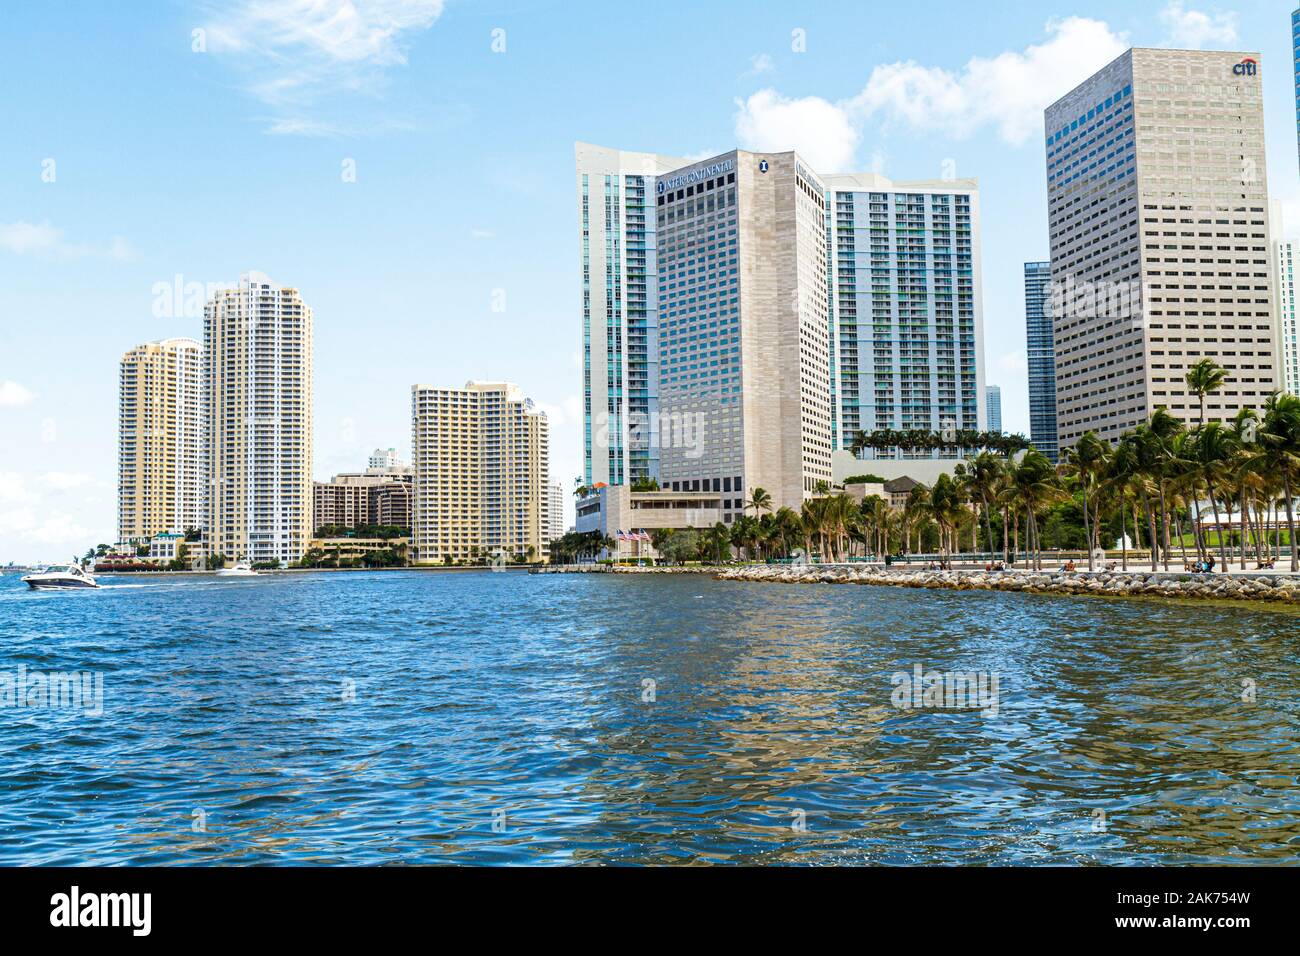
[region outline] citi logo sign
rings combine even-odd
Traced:
[[[1233,66],[1233,74],[1239,76],[1255,76],[1258,71],[1258,62],[1252,58],[1247,58]]]

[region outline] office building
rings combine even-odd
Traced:
[[[313,431],[313,315],[296,288],[280,286],[261,273],[252,272],[242,275],[237,286],[217,292],[205,308],[203,401],[209,481],[206,494],[210,551],[233,560],[286,564],[302,557],[311,535]]]
[[[1206,399],[1209,419],[1230,419],[1241,407],[1259,408],[1279,382],[1274,347],[1270,238],[1260,62],[1256,54],[1133,48],[1046,109],[1046,157],[1053,288],[1052,309],[1059,445],[1064,450],[1090,429],[1111,441],[1145,421],[1158,406],[1190,424],[1199,418],[1199,402],[1184,383],[1187,370],[1201,358],[1211,358],[1228,370],[1224,389]]]
[[[546,417],[514,384],[470,382],[461,390],[418,385],[412,387],[412,447],[414,474],[414,509],[411,557],[415,563],[430,564],[524,557],[536,561],[545,558],[546,513],[549,505],[549,431]]]
[[[986,388],[987,430],[998,435],[1003,433],[1001,398],[1001,390],[999,386],[989,384]]]
[[[658,477],[658,400],[659,382],[656,223],[654,212],[654,178],[684,164],[685,160],[648,153],[629,152],[577,142],[576,153],[578,215],[581,233],[583,401],[584,405],[584,481],[586,485],[631,483]]]
[[[836,449],[850,448],[859,432],[883,430],[983,430],[985,426],[982,286],[979,232],[979,190],[975,179],[895,182],[871,173],[821,177],[832,202],[831,274],[835,336]],[[865,450],[864,457],[896,457],[902,452]],[[943,452],[917,452],[926,458]]]
[[[793,152],[768,154],[734,151],[674,170],[655,181],[659,268],[660,484],[665,491],[720,494],[726,521],[742,513],[748,489],[762,487],[771,494],[774,506],[797,508],[823,484],[831,481],[832,430],[825,185]]]
[[[1024,284],[1030,424],[1030,439],[1033,447],[1053,462],[1058,462],[1059,454],[1056,420],[1056,388],[1051,303],[1051,262],[1024,263]]]
[[[180,534],[203,526],[202,497],[204,486],[201,443],[201,346],[193,339],[175,338],[134,347],[123,356],[120,365],[119,390],[119,445],[118,542],[141,545],[162,533]]]

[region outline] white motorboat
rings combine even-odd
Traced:
[[[45,571],[25,576],[21,580],[26,583],[33,589],[79,589],[100,587],[91,574],[78,565],[73,564],[61,569],[47,568]]]
[[[239,577],[258,576],[258,572],[252,568],[249,562],[245,561],[240,561],[230,568],[225,568],[217,571],[215,575],[223,577]]]

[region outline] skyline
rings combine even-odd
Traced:
[[[30,92],[3,105],[16,144],[0,160],[0,267],[9,295],[0,333],[0,444],[13,451],[0,466],[0,561],[49,560],[115,537],[117,365],[126,351],[146,342],[201,334],[202,316],[158,317],[159,284],[233,282],[252,269],[299,289],[317,314],[315,479],[361,468],[373,447],[391,447],[409,460],[409,388],[418,381],[451,387],[470,379],[515,381],[551,418],[554,478],[568,488],[581,471],[580,314],[572,187],[573,141],[697,157],[739,148],[800,151],[822,173],[877,171],[901,181],[953,173],[979,179],[982,197],[987,383],[1002,387],[1004,426],[1028,433],[1022,263],[1047,258],[1046,189],[1041,147],[1042,109],[1133,44],[1259,51],[1263,64],[1270,196],[1300,211],[1289,49],[1291,3],[1248,3],[1232,15],[1213,5],[1153,3],[1136,12],[1115,3],[990,12],[969,29],[951,30],[959,8],[908,14],[790,10],[761,3],[745,24],[702,10],[683,33],[666,17],[639,30],[636,53],[658,66],[648,89],[645,66],[591,41],[618,32],[619,10],[594,27],[576,17],[556,26],[557,4],[380,3],[389,18],[364,30],[306,33],[276,0],[228,4],[171,4],[125,17],[67,2],[22,12],[0,51]],[[858,25],[882,38],[863,59],[854,38]],[[552,64],[576,62],[593,80],[552,72]],[[718,71],[681,70],[707,50]],[[1277,235],[1295,236],[1300,214],[1290,214]],[[206,49],[192,51],[201,27]]]

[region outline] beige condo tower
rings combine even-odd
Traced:
[[[546,417],[514,384],[499,382],[470,382],[461,390],[418,385],[412,387],[412,448],[414,469],[412,559],[417,565],[478,560],[514,561],[518,557],[540,562],[546,555],[549,503],[549,429]]]
[[[183,533],[202,526],[202,494],[204,482],[201,464],[201,348],[197,340],[174,338],[135,347],[124,355],[120,364],[119,401],[119,457],[118,542],[138,545],[161,533]]]

